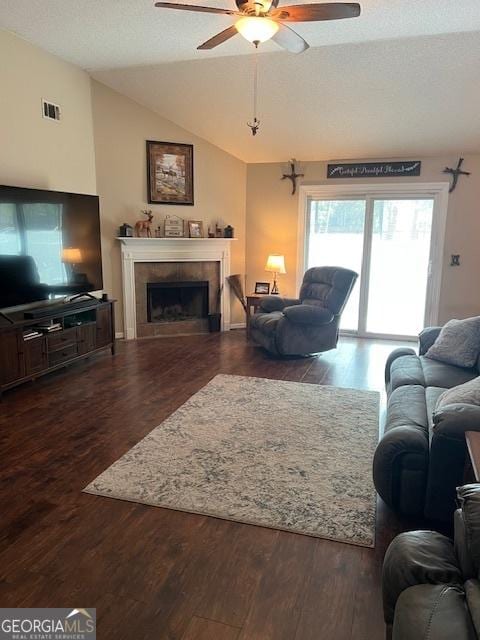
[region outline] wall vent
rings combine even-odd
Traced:
[[[61,120],[61,110],[60,106],[54,103],[48,101],[42,98],[42,114],[45,119],[52,120],[57,122]]]

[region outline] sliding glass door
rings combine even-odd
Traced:
[[[340,266],[351,269],[360,274],[362,269],[366,204],[365,200],[310,200],[310,211],[306,246],[307,256],[307,268],[312,266],[331,265]],[[341,330],[357,332],[359,327],[360,286],[356,285],[350,297],[341,319]]]
[[[305,261],[307,267],[326,265],[340,266],[355,270],[360,276],[341,319],[341,330],[362,336],[413,337],[424,327],[431,259],[431,242],[433,223],[434,198],[392,197],[387,198],[364,197],[360,198],[309,199],[305,243]]]

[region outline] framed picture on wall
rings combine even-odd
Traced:
[[[147,141],[147,180],[148,202],[154,204],[194,205],[194,182],[193,145],[179,143]]]

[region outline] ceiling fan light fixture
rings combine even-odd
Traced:
[[[234,24],[238,32],[248,41],[252,43],[260,42],[261,43],[271,39],[276,34],[279,29],[278,23],[266,17],[243,17]]]

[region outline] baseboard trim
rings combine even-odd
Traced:
[[[230,330],[241,329],[245,329],[246,327],[246,323],[233,323],[229,326]],[[115,334],[115,338],[118,339],[123,339],[124,337],[124,332],[116,332]],[[192,335],[190,334],[184,334],[187,335]],[[165,336],[168,337],[172,337],[170,336]]]

